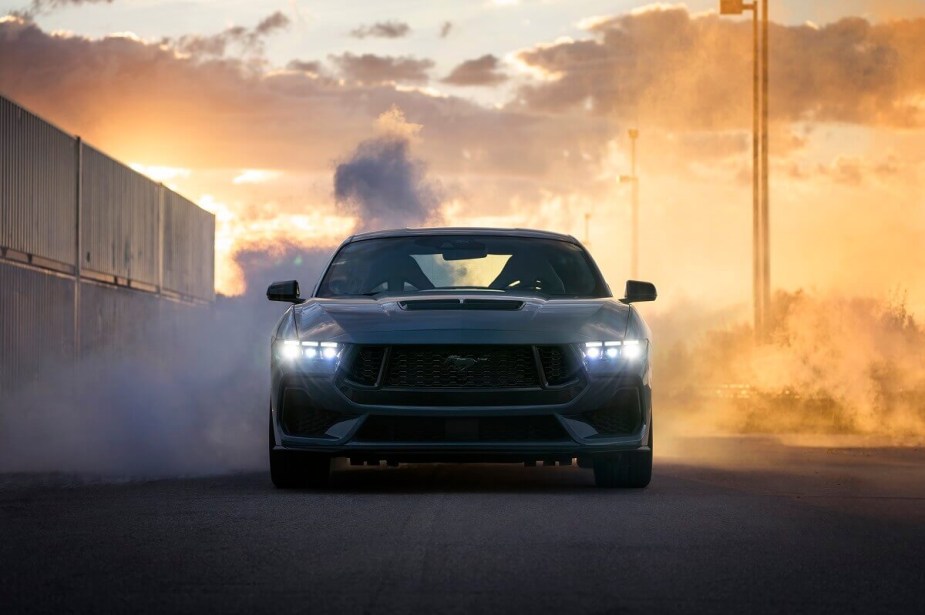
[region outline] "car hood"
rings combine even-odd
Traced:
[[[555,344],[622,339],[626,330],[630,308],[612,299],[559,299],[547,300],[533,296],[513,296],[493,297],[453,294],[340,300],[336,299],[312,299],[293,308],[300,338],[307,340],[370,344]]]

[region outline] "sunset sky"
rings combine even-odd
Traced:
[[[717,16],[718,0],[652,4],[631,1],[313,2],[127,1],[1,0],[0,17],[0,92],[153,178],[164,182],[218,215],[217,285],[220,292],[241,293],[245,282],[234,260],[239,249],[266,251],[285,243],[285,259],[301,248],[330,248],[364,223],[335,196],[334,169],[352,158],[363,141],[384,137],[405,140],[415,182],[432,208],[419,223],[525,226],[555,230],[586,239],[616,292],[628,274],[630,190],[616,179],[629,171],[627,128],[638,127],[641,188],[641,277],[657,282],[666,306],[707,299],[747,314],[751,293],[751,27],[746,21]],[[771,6],[771,245],[773,287],[865,296],[907,296],[911,309],[925,317],[925,2],[921,0],[775,0]],[[584,214],[592,214],[590,236],[584,237]]]

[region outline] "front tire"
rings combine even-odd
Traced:
[[[649,430],[648,451],[632,451],[605,456],[595,457],[593,461],[593,468],[596,487],[607,488],[644,488],[651,482],[653,456],[652,452],[653,438],[653,431],[650,423]]]
[[[273,428],[271,412],[269,427],[269,451],[270,473],[271,480],[275,487],[282,489],[302,488],[306,487],[317,488],[327,485],[330,475],[332,461],[330,457],[306,452],[296,451],[275,450],[275,436]]]

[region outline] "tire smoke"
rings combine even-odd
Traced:
[[[746,324],[715,326],[709,316],[702,316],[698,325],[675,326],[674,320],[689,309],[651,319],[652,330],[676,331],[674,339],[656,340],[655,388],[662,424],[671,424],[677,433],[814,434],[868,435],[893,444],[920,443],[925,436],[925,331],[907,310],[902,300],[877,300],[796,292],[777,292],[773,305],[771,339],[766,343],[757,343],[752,328]]]
[[[267,302],[264,289],[275,280],[299,279],[304,296],[310,294],[333,250],[277,244],[242,250],[235,256],[248,286],[244,296],[218,298],[212,306],[170,312],[175,315],[163,322],[138,322],[137,345],[104,349],[75,363],[50,356],[48,366],[33,383],[0,400],[0,472],[77,474],[108,479],[184,476],[262,469],[266,463],[266,431],[269,403],[269,336],[286,306]],[[395,107],[378,118],[379,136],[360,143],[348,160],[337,167],[333,181],[338,202],[358,217],[359,231],[419,225],[437,219],[438,191],[425,175],[424,163],[411,158],[411,142],[420,127],[409,123]]]

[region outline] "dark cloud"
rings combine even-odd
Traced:
[[[363,39],[368,37],[379,38],[387,38],[391,39],[404,37],[411,33],[411,29],[408,23],[391,21],[377,22],[370,26],[365,25],[357,28],[351,31],[350,35],[356,38]]]
[[[260,36],[265,36],[272,33],[277,30],[285,29],[290,23],[290,19],[280,11],[276,11],[258,23],[254,30],[255,35]]]
[[[172,47],[183,53],[199,58],[205,58],[209,57],[218,58],[224,56],[230,47],[235,47],[246,55],[262,56],[265,38],[280,30],[287,28],[290,23],[289,18],[281,12],[277,11],[263,19],[252,29],[241,26],[232,26],[217,34],[211,35],[186,35],[173,39],[164,39],[163,43]]]
[[[449,35],[453,28],[453,23],[449,21],[445,21],[441,26],[439,34],[440,38],[445,38]]]
[[[321,65],[318,61],[313,61],[291,60],[287,65],[287,69],[306,73],[314,75],[321,75]]]
[[[659,9],[602,20],[590,29],[595,38],[542,46],[521,52],[519,58],[529,66],[549,74],[550,80],[523,88],[518,100],[525,108],[546,112],[585,110],[595,114],[637,116],[652,124],[679,128],[711,129],[746,124],[751,113],[751,24],[710,15],[692,18],[684,7]],[[873,24],[859,18],[849,18],[823,27],[771,25],[771,114],[781,120],[827,120],[871,124],[912,125],[925,121],[921,111],[913,101],[925,94],[925,54],[921,54],[921,41],[925,39],[925,18]]]
[[[818,163],[815,170],[819,176],[827,177],[836,182],[856,187],[872,180],[895,181],[898,175],[905,170],[905,166],[896,155],[891,153],[880,159],[864,158],[853,156],[839,155],[829,163]]]
[[[443,82],[454,85],[463,86],[478,86],[495,85],[506,81],[509,77],[499,71],[499,60],[494,55],[488,54],[479,58],[465,61],[453,69]]]
[[[68,6],[78,6],[86,4],[111,4],[113,0],[33,0],[28,8],[21,11],[14,11],[13,14],[29,19],[41,14],[47,14]]]
[[[416,227],[434,219],[440,201],[436,187],[427,179],[423,162],[411,158],[409,139],[400,136],[388,135],[361,142],[349,159],[337,166],[334,179],[335,194],[337,201],[358,218],[361,230],[378,230],[387,228]]]
[[[424,83],[428,81],[427,71],[434,66],[433,61],[426,59],[418,59],[408,56],[395,57],[370,54],[356,55],[348,52],[338,56],[334,55],[328,57],[339,67],[343,76],[350,80],[366,84],[371,84],[395,82]]]

